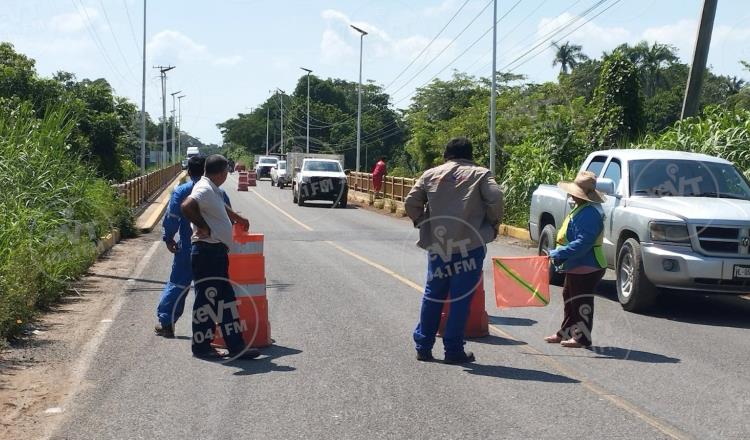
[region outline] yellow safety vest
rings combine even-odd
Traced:
[[[558,247],[567,245],[569,242],[567,235],[568,226],[571,219],[572,219],[586,207],[590,205],[589,202],[578,206],[570,212],[570,214],[566,217],[557,234],[556,240]],[[597,238],[593,247],[594,255],[597,262],[601,268],[606,268],[607,266],[606,258],[604,254],[602,246],[603,242],[603,229]]]

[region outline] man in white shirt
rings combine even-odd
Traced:
[[[232,221],[242,224],[247,230],[249,221],[226,207],[220,187],[226,180],[228,175],[228,160],[220,155],[210,155],[206,159],[204,176],[194,185],[191,193],[181,205],[181,211],[186,218],[191,221],[193,228],[191,258],[194,285],[196,296],[193,308],[193,325],[192,351],[194,356],[204,358],[222,358],[226,356],[209,346],[213,338],[216,325],[221,332],[229,351],[228,356],[232,358],[251,359],[261,355],[257,349],[248,348],[243,340],[238,321],[235,294],[229,279],[228,270],[228,250],[232,242]]]

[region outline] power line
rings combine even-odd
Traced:
[[[127,4],[127,0],[122,0],[126,13],[133,42],[139,54],[141,54],[140,53],[142,49],[141,45],[139,45],[138,40],[135,33],[134,27],[129,10],[129,8]]]
[[[112,35],[116,48],[125,64],[126,67],[131,75],[135,76],[131,68],[130,67],[129,62],[125,56],[120,46],[119,42],[115,33],[112,25],[107,13],[106,8],[101,0],[98,1],[101,7],[110,32]]]
[[[420,52],[417,56],[413,58],[409,64],[387,85],[383,89],[388,89],[395,82],[423,55],[447,28],[459,14],[469,2],[471,0],[466,0],[453,15],[449,20],[432,39]]]

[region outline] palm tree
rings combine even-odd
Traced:
[[[566,42],[561,45],[557,42],[553,42],[552,45],[556,50],[555,58],[552,63],[553,67],[560,64],[561,68],[561,73],[566,74],[580,63],[589,59],[583,52],[582,54],[582,46],[578,45],[570,44],[570,42]]]
[[[647,76],[647,86],[646,90],[647,96],[653,96],[656,92],[657,87],[661,84],[663,77],[661,72],[664,64],[670,65],[678,61],[678,58],[673,47],[669,45],[654,42],[650,47],[644,41],[635,47],[644,46],[641,55],[641,68],[645,69]]]
[[[727,80],[727,86],[729,90],[730,94],[735,94],[739,93],[746,84],[746,81],[737,77],[736,75],[731,77],[727,77],[726,82]]]

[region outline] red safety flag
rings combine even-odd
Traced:
[[[493,273],[496,303],[498,308],[523,307],[535,307],[546,306],[550,302],[549,285],[549,256],[536,256],[534,257],[498,257],[492,258],[493,264]]]

